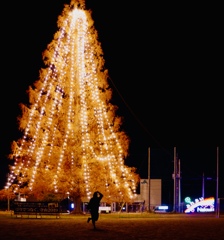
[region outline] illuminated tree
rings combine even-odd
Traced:
[[[109,72],[104,67],[103,51],[99,42],[97,32],[94,27],[90,9],[86,11],[84,2],[79,0],[72,0],[70,5],[65,5],[63,12],[58,18],[58,30],[42,56],[46,67],[41,69],[38,80],[28,88],[29,104],[20,104],[21,114],[18,118],[19,129],[22,133],[22,137],[12,143],[9,158],[15,161],[10,167],[10,172],[7,183],[6,188],[12,188],[16,192],[21,192],[34,195],[38,199],[45,199],[48,194],[58,196],[62,198],[67,194],[81,200],[90,198],[96,189],[104,194],[104,201],[109,202],[115,201],[124,202],[133,202],[136,192],[136,187],[140,179],[133,167],[126,166],[124,160],[128,156],[129,138],[125,132],[121,130],[122,118],[116,115],[117,107],[111,103],[112,91],[107,81]]]

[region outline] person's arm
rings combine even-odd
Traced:
[[[103,194],[98,191],[96,192],[100,195],[99,199],[101,200],[103,198]]]

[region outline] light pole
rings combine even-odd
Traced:
[[[10,202],[9,191],[9,187],[7,187],[7,210],[10,211]],[[7,175],[7,178],[9,178],[9,172]]]
[[[150,175],[150,157],[151,153],[150,152],[150,148],[148,148],[148,209],[149,213],[151,210],[151,206],[150,208],[151,203],[150,199],[151,199],[150,193],[151,189],[150,180],[151,176]]]
[[[69,213],[70,211],[69,200],[70,196],[68,195],[71,193],[67,192],[68,197],[67,195],[68,207],[67,205],[68,208]]]
[[[9,187],[7,190],[7,210],[10,211],[10,204],[9,191]]]
[[[217,169],[216,184],[216,211],[218,217],[218,209],[219,205],[218,203],[219,189],[219,147],[217,147]]]

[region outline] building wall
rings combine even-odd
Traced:
[[[141,179],[140,182],[140,194],[137,194],[136,198],[134,202],[139,206],[138,209],[138,211],[144,211],[153,210],[156,206],[160,206],[161,205],[162,195],[162,183],[161,179],[150,179],[150,187],[148,183],[149,183],[148,179]],[[119,209],[118,208],[116,202],[115,202],[111,204],[111,212],[115,212],[121,210]],[[127,202],[125,208],[127,212],[128,210],[128,204]],[[150,207],[149,204],[149,187],[150,189]],[[101,206],[106,206],[105,203],[101,202]],[[86,199],[87,200],[83,202],[87,202],[90,200]]]
[[[161,205],[162,193],[162,183],[161,179],[150,179],[150,187],[148,179],[141,179],[140,182],[140,194],[137,195],[135,202],[140,202],[144,203],[145,207],[144,205],[145,210],[152,210],[156,207],[155,206]],[[150,201],[149,200],[149,187],[150,189]],[[150,203],[150,207],[149,205],[149,201]]]

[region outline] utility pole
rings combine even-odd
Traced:
[[[179,160],[176,151],[176,147],[174,147],[174,171],[173,175],[174,183],[174,195],[173,208],[173,212],[180,212],[181,196],[181,180],[180,163],[180,158]]]
[[[204,173],[203,171],[202,182],[202,198],[206,197],[205,196],[205,190],[204,192],[205,184],[205,180]]]
[[[174,171],[173,175],[174,185],[173,193],[174,191],[173,202],[173,212],[176,212],[176,171],[177,173],[176,168],[176,147],[174,147]]]
[[[150,177],[150,154],[151,156],[150,152],[150,148],[148,148],[148,211],[150,212],[151,211],[150,206],[151,202],[150,201],[151,196],[150,195],[150,187],[151,189],[150,179],[151,175]]]
[[[180,159],[178,159],[178,177],[177,175],[178,181],[178,211],[180,214],[181,210],[181,172],[180,163]]]
[[[218,200],[219,194],[219,147],[217,147],[217,170],[216,185],[216,212],[218,216],[218,212],[219,204],[218,205],[219,198]]]

